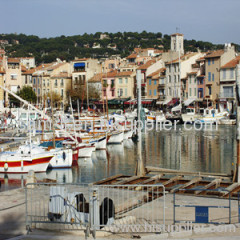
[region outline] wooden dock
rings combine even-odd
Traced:
[[[94,185],[111,185],[111,187],[119,187],[119,185],[127,185],[126,188],[130,185],[157,185],[150,189],[156,192],[161,192],[163,188],[158,185],[164,185],[166,191],[170,193],[187,194],[191,194],[197,196],[208,196],[225,198],[229,197],[229,193],[233,197],[237,197],[240,190],[240,184],[232,181],[232,176],[227,174],[221,173],[215,173],[193,172],[187,172],[160,168],[150,167],[146,167],[146,170],[149,175],[147,176],[129,176],[121,174],[109,177],[94,183]],[[132,187],[137,191],[138,187]]]

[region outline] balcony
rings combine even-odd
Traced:
[[[232,92],[221,92],[219,96],[219,98],[235,98],[235,94]]]
[[[206,85],[212,85],[214,83],[211,81],[206,81]]]

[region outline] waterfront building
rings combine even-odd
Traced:
[[[19,91],[22,86],[21,68],[20,59],[18,58],[7,58],[6,65],[6,70],[5,87],[7,88],[11,91],[15,93],[17,93],[17,91]],[[8,106],[9,104],[9,98],[8,93],[5,93],[5,106]]]
[[[114,84],[111,86],[114,92],[115,96],[118,98],[128,98],[133,99],[135,95],[134,92],[135,86],[136,72],[128,71],[124,71],[122,72],[117,72],[115,78]]]
[[[148,99],[152,99],[162,101],[164,100],[165,92],[165,87],[164,89],[165,83],[165,72],[166,68],[161,68],[156,71],[152,73],[147,76],[147,97]],[[160,105],[161,103],[159,102],[159,103]]]
[[[103,72],[102,67],[102,63],[100,62],[96,59],[87,58],[83,58],[81,59],[77,59],[73,61],[72,60],[71,66],[72,70],[72,90],[77,91],[82,87],[86,86],[87,81],[92,78],[95,74]]]
[[[165,89],[166,99],[163,104],[168,104],[172,99],[176,100],[180,99],[180,96],[186,98],[187,96],[183,96],[182,85],[184,85],[184,80],[186,80],[187,74],[193,71],[192,66],[196,61],[199,58],[204,54],[200,53],[195,52],[197,53],[188,53],[180,57],[180,64],[181,70],[179,67],[179,58],[177,58],[167,63],[166,64],[166,85]]]
[[[218,108],[219,104],[220,96],[219,97],[220,89],[220,70],[222,66],[223,66],[231,60],[235,58],[235,50],[234,46],[231,46],[231,44],[225,44],[225,45],[224,49],[211,52],[205,55],[205,64],[206,82],[205,80],[206,88],[206,94],[205,98],[210,104],[208,105]]]
[[[236,67],[240,62],[240,56],[237,56],[237,57],[227,63],[221,67],[220,72],[220,87],[219,102],[219,106],[221,110],[227,110],[231,112],[235,111],[234,107],[236,102],[236,75],[235,70],[236,72]]]

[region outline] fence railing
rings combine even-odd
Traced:
[[[117,233],[132,232],[159,232],[164,229],[165,221],[165,188],[161,185],[98,185],[93,185],[55,184],[42,183],[40,184],[26,184],[26,225],[28,229],[37,228],[41,228],[55,230],[84,230],[88,235],[91,231],[95,237],[96,230],[100,230]]]

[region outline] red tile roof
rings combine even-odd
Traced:
[[[135,53],[130,54],[127,58],[128,59],[132,59],[137,57],[137,54]]]
[[[130,76],[135,72],[131,71],[125,71],[121,72],[118,72],[116,75],[116,77],[126,76]]]
[[[157,61],[154,60],[150,60],[148,61],[144,64],[137,68],[139,70],[144,70],[151,66],[151,65]]]
[[[20,59],[18,58],[9,58],[7,59],[8,63],[19,63],[20,61]]]
[[[216,50],[218,51],[214,51],[209,53],[205,56],[205,59],[209,58],[213,58],[220,57],[224,52],[224,50]]]
[[[240,55],[238,56],[221,67],[221,69],[233,68],[237,67],[235,66],[240,63]]]
[[[102,79],[104,74],[103,73],[100,73],[96,74],[91,78],[87,81],[89,82],[101,82],[101,78]]]
[[[160,76],[160,73],[164,72],[166,69],[167,68],[161,68],[156,71],[148,75],[147,77],[153,77]]]

